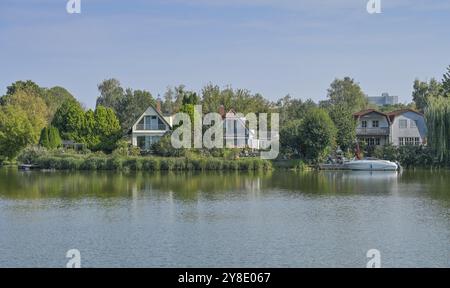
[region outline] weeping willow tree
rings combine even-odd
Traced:
[[[425,109],[425,116],[427,121],[428,133],[428,139],[429,144],[435,153],[435,155],[440,162],[445,162],[450,163],[450,97],[430,97],[427,101],[427,105]]]

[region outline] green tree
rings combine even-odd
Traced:
[[[126,89],[125,95],[122,101],[117,109],[118,110],[117,114],[123,133],[126,133],[131,127],[134,123],[150,105],[156,106],[156,101],[152,96],[150,92],[143,90],[138,90]]]
[[[331,84],[327,96],[331,106],[346,106],[352,112],[356,112],[366,108],[368,101],[360,86],[353,79],[349,77],[345,77],[344,79],[335,79]]]
[[[121,86],[120,82],[116,79],[112,78],[111,79],[107,79],[98,85],[98,89],[100,93],[100,95],[97,99],[96,103],[96,107],[102,106],[113,109],[117,114],[120,110],[120,107],[124,100],[124,90]]]
[[[188,105],[186,104],[195,105],[199,104],[200,100],[200,99],[195,92],[187,91],[184,94],[182,102],[182,105]]]
[[[450,65],[449,65],[446,72],[443,76],[442,85],[443,86],[444,94],[447,96],[445,97],[450,97]]]
[[[42,88],[34,82],[30,80],[23,81],[19,80],[7,87],[7,91],[6,95],[1,98],[5,101],[7,101],[8,97],[13,95],[20,91],[25,93],[41,97],[43,96],[44,92],[43,88]],[[4,104],[6,103],[1,103]]]
[[[428,128],[428,141],[433,150],[438,161],[450,163],[450,98],[440,96],[442,97],[432,97],[427,99],[427,104],[425,110],[425,115]]]
[[[56,110],[66,101],[77,101],[73,95],[68,92],[65,88],[57,86],[49,89],[41,87],[31,80],[25,81],[17,81],[7,87],[7,91],[6,95],[0,98],[0,104],[5,105],[13,104],[19,101],[23,110],[28,111],[36,111],[36,113],[40,113],[45,112],[44,116],[47,123],[51,121]],[[29,119],[34,126],[40,126],[34,124],[36,119]],[[46,107],[41,105],[41,98],[47,107],[44,109],[42,108]],[[37,133],[39,133],[41,129],[37,129]],[[20,101],[16,99],[20,97]],[[40,107],[32,107],[37,105]]]
[[[52,149],[60,147],[62,143],[62,141],[60,137],[59,132],[57,128],[52,126],[48,126],[50,127],[44,127],[41,132],[40,140],[39,141],[39,145],[48,149]]]
[[[111,108],[107,108],[102,106],[98,106],[95,111],[95,126],[93,131],[93,135],[98,138],[98,142],[90,148],[94,150],[101,150],[107,152],[112,152],[116,147],[116,142],[120,139],[121,135],[121,129],[119,121],[114,112]]]
[[[336,140],[338,145],[345,151],[351,148],[356,138],[356,124],[353,118],[353,113],[366,108],[368,103],[367,98],[358,84],[353,79],[346,77],[343,79],[336,79],[332,82],[328,91],[328,101],[321,105],[326,108],[337,129],[337,136]]]
[[[292,120],[286,121],[285,125],[283,125],[280,131],[280,143],[282,151],[285,155],[291,155],[291,154],[295,157],[301,157],[301,144],[300,146],[301,140],[302,127],[303,119],[294,119]]]
[[[70,101],[77,102],[76,98],[68,91],[64,88],[62,87],[57,86],[47,89],[46,87],[44,90],[43,97],[42,97],[46,104],[47,104],[50,116],[49,118],[52,119],[55,113],[60,106],[64,103]]]
[[[57,148],[61,146],[62,144],[62,140],[59,133],[58,129],[56,127],[50,126],[48,130],[48,136],[49,140],[50,148]]]
[[[26,112],[29,121],[33,127],[34,135],[37,140],[43,127],[45,127],[48,123],[49,117],[49,113],[48,108],[44,100],[40,96],[36,94],[32,94],[31,90],[22,90],[16,89],[14,93],[8,96],[7,105],[15,106],[21,109]]]
[[[58,129],[61,135],[64,140],[72,140],[79,143],[86,143],[86,134],[90,134],[90,131],[85,131],[89,128],[86,124],[85,112],[83,110],[80,104],[76,102],[69,101],[62,104],[60,108],[56,112],[52,121],[52,125]]]
[[[356,122],[353,117],[353,114],[349,107],[342,105],[335,105],[330,107],[329,114],[337,129],[336,141],[339,146],[343,151],[347,151],[352,148],[356,138]]]
[[[21,150],[27,146],[36,142],[37,140],[32,126],[27,116],[27,113],[18,107],[10,106],[0,106],[0,158],[5,158],[11,160],[15,158]]]
[[[184,95],[185,97],[186,91],[185,86],[181,84],[181,85],[175,87],[174,90],[175,103],[174,104],[174,112],[178,112],[180,110],[183,103]]]
[[[202,89],[202,99],[203,111],[204,113],[217,112],[219,107],[223,105],[226,111],[233,109],[239,113],[246,114],[251,112],[256,114],[261,113],[265,113],[271,111],[271,103],[264,98],[260,93],[252,94],[248,89],[238,89],[234,90],[229,86],[222,90],[217,85],[209,84]]]
[[[233,96],[232,90],[223,91],[216,85],[210,83],[203,88],[201,93],[202,95],[202,105],[203,113],[218,112],[219,105],[224,105],[225,109],[228,110],[232,108],[232,94]]]
[[[47,127],[44,127],[41,131],[41,133],[39,141],[39,145],[43,147],[48,148],[50,147],[49,135]]]
[[[171,115],[174,113],[174,91],[169,87],[165,93],[164,96],[164,100],[162,104],[162,112],[166,114]]]
[[[115,149],[116,143],[121,137],[121,129],[119,121],[113,109],[101,106],[97,106],[95,111],[89,110],[85,112],[78,103],[70,102],[66,102],[58,109],[53,120],[52,125],[60,131],[63,139],[70,140],[80,143],[86,144],[88,148],[95,151],[100,150],[107,152],[111,152]]]
[[[290,95],[286,95],[286,96],[277,101],[276,105],[278,108],[278,112],[280,115],[280,127],[281,127],[295,119],[301,119],[312,109],[317,108],[317,104],[313,100],[309,99],[303,102],[301,99],[293,99]]]
[[[326,111],[322,109],[315,109],[305,116],[305,117],[300,125],[298,135],[300,135],[299,141],[301,154],[306,159],[313,162],[319,161],[334,143],[336,135],[336,127]]]
[[[417,109],[420,111],[424,111],[426,107],[429,98],[437,97],[443,94],[443,89],[442,84],[437,81],[433,77],[428,83],[420,81],[417,78],[414,82],[413,87],[412,97]]]

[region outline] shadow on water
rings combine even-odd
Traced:
[[[405,196],[418,194],[448,201],[450,197],[450,193],[448,187],[450,183],[450,171],[404,171],[401,175],[396,172],[337,171],[294,172],[290,171],[256,172],[252,173],[244,172],[136,172],[65,171],[49,172],[33,171],[23,172],[11,167],[0,168],[0,198],[13,199],[33,199],[50,198],[77,199],[89,197],[102,198],[111,198],[116,197],[127,198],[141,196],[158,198],[165,197],[168,192],[172,193],[175,199],[187,201],[200,198],[209,199],[220,199],[221,195],[228,198],[235,196],[242,197],[249,194],[268,195],[277,193],[315,197],[338,195],[368,195],[372,196],[401,194]]]

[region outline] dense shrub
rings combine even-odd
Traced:
[[[224,162],[224,168],[225,166],[227,170],[237,170],[239,167],[238,162],[234,160],[228,160]]]
[[[112,157],[107,159],[106,169],[109,170],[120,170],[124,167],[122,165],[123,163],[123,159],[120,157]]]
[[[206,163],[206,170],[222,170],[222,168],[223,160],[222,160],[215,158],[210,158]]]
[[[257,158],[245,158],[233,160],[227,160],[222,158],[210,157],[204,157],[196,155],[190,155],[190,157],[177,158],[169,157],[168,158],[135,156],[131,157],[121,156],[117,154],[109,155],[98,153],[81,154],[62,150],[56,150],[48,151],[42,148],[36,147],[30,147],[22,152],[20,158],[22,163],[35,164],[44,169],[79,170],[106,170],[155,171],[161,170],[180,171],[191,171],[196,170],[200,171],[211,170],[215,171],[226,170],[241,170],[245,171],[258,170],[268,170],[273,167],[270,161]]]
[[[47,149],[43,147],[37,146],[29,146],[24,149],[19,155],[17,160],[21,163],[26,164],[33,164],[34,160],[40,157],[46,156],[48,153]]]
[[[441,166],[444,164],[441,163],[433,156],[434,154],[431,148],[427,146],[402,146],[398,147],[391,145],[386,145],[384,146],[378,146],[374,151],[372,155],[378,158],[393,161],[398,161],[404,167],[432,167]]]
[[[125,160],[124,161],[122,167],[123,168],[127,170],[136,171],[142,170],[143,165],[143,161],[140,160],[142,159],[136,158],[129,158]]]
[[[160,163],[159,159],[155,158],[146,157],[142,159],[142,170],[149,171],[155,171],[160,170]]]
[[[61,158],[60,161],[59,165],[59,169],[66,170],[75,170],[80,169],[82,164],[84,161],[81,159],[74,158],[70,157],[65,157],[67,158]]]
[[[85,170],[106,170],[107,168],[107,158],[95,157],[88,157],[81,163],[80,168],[80,169]]]
[[[172,158],[162,158],[160,162],[160,169],[163,170],[173,170],[175,163],[174,159]]]

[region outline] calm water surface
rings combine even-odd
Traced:
[[[386,172],[320,172],[298,173],[282,171],[263,174],[223,173],[156,173],[60,172],[20,172],[13,168],[0,168],[0,267],[65,267],[67,250],[75,248],[81,251],[82,266],[131,267],[317,267],[366,267],[366,252],[373,248],[380,250],[382,267],[450,267],[450,171],[406,171],[401,174]]]

